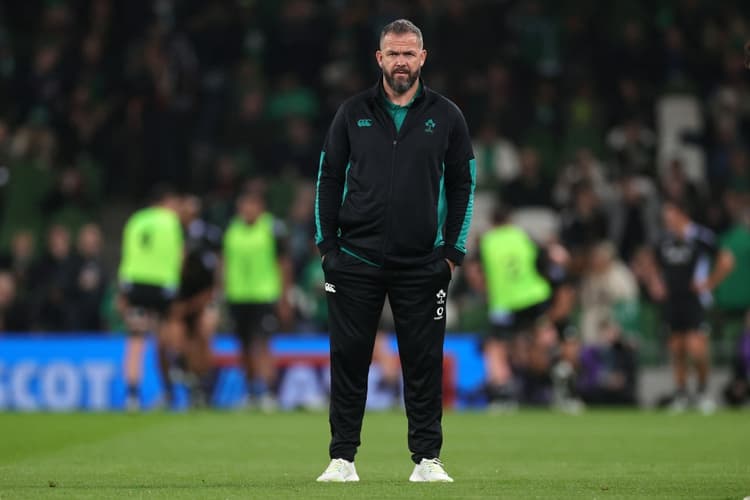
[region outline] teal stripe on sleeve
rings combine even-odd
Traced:
[[[469,162],[470,173],[471,177],[471,190],[462,226],[456,244],[456,249],[466,253],[466,246],[473,212],[474,196],[474,192],[476,184],[476,160],[472,158]]]
[[[315,239],[316,245],[323,241],[322,229],[320,221],[319,200],[320,180],[321,178],[323,162],[325,157],[325,151],[321,151],[319,163],[319,170],[316,185],[315,212],[315,222],[316,228]]]
[[[348,162],[346,167],[345,174],[345,179],[342,196],[341,204],[343,205],[347,195],[348,191],[348,180],[349,172],[351,168],[351,162]]]
[[[445,165],[443,162],[442,167],[442,174],[440,179],[437,212],[437,220],[438,226],[437,233],[435,238],[434,247],[438,247],[444,244],[444,228],[447,216],[447,203],[444,180]]]

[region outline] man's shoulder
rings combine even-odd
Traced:
[[[431,105],[445,110],[445,112],[456,117],[464,115],[457,104],[447,97],[434,90],[425,87],[426,97]]]
[[[362,106],[372,99],[373,91],[372,89],[367,89],[360,92],[349,97],[342,102],[339,107],[339,112],[346,114],[350,112],[354,112]]]

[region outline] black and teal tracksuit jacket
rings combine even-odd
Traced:
[[[425,264],[446,257],[458,265],[466,255],[466,244],[472,215],[476,168],[468,129],[462,113],[454,103],[420,83],[420,90],[406,111],[386,100],[381,81],[374,87],[347,100],[340,106],[328,132],[320,158],[315,206],[316,242],[322,255],[337,248],[375,266],[394,268]]]

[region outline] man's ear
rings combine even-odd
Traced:
[[[382,52],[379,50],[377,50],[375,54],[377,65],[382,68]]]

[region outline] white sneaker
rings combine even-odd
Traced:
[[[697,407],[700,412],[705,415],[711,415],[715,413],[717,409],[717,405],[715,401],[711,397],[706,395],[701,395],[698,401]]]
[[[343,459],[333,459],[325,471],[317,478],[317,482],[357,482],[359,480],[354,463]]]
[[[554,406],[555,408],[563,413],[570,415],[578,415],[582,413],[585,409],[585,404],[581,400],[574,398],[569,397],[556,403]]]
[[[262,413],[275,413],[279,407],[278,402],[275,397],[270,394],[264,394],[260,396],[258,401],[258,405]]]
[[[679,414],[684,413],[688,410],[689,406],[689,402],[688,398],[684,395],[676,395],[672,401],[669,406],[669,412],[673,414]]]
[[[130,395],[132,396],[126,396],[124,407],[125,407],[126,412],[131,413],[135,413],[139,412],[141,408],[140,401],[139,397]]]
[[[439,458],[428,459],[423,458],[419,464],[416,464],[414,469],[408,481],[415,482],[453,482],[453,480],[444,469],[443,465]]]
[[[519,410],[519,405],[517,401],[511,400],[497,400],[499,401],[494,401],[488,404],[487,409],[489,414],[495,415],[513,414]]]

